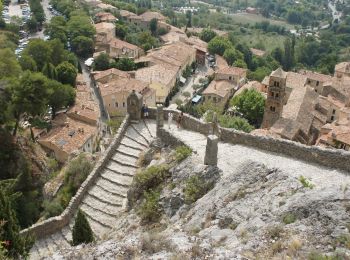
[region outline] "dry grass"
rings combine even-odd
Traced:
[[[141,244],[142,251],[150,254],[154,254],[156,253],[164,250],[169,252],[173,252],[174,250],[169,240],[161,234],[157,233],[154,233],[150,232],[152,233],[147,233],[142,237]]]
[[[267,229],[267,234],[270,239],[276,239],[281,238],[282,234],[284,231],[283,227],[280,225],[274,225],[276,226],[272,226]]]
[[[291,242],[289,246],[288,247],[288,255],[293,256],[297,256],[300,249],[301,249],[302,245],[302,241],[298,240],[300,239],[294,238]]]

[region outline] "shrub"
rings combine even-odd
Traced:
[[[87,220],[85,214],[80,210],[79,210],[77,215],[73,229],[72,234],[73,241],[72,242],[73,246],[75,246],[84,243],[90,243],[94,241],[94,238],[93,233],[88,221]]]
[[[284,215],[283,219],[283,223],[287,225],[288,224],[294,223],[296,220],[296,216],[292,213],[288,213]]]
[[[303,186],[303,187],[312,189],[316,186],[315,185],[311,183],[308,179],[301,175],[299,178],[299,180]]]
[[[152,166],[136,174],[133,185],[134,192],[133,193],[135,199],[138,199],[144,192],[145,191],[147,192],[158,187],[165,179],[169,177],[169,170],[167,165],[159,165],[155,166]]]
[[[197,176],[191,176],[186,182],[186,184],[184,190],[185,198],[185,202],[188,204],[192,203],[196,201],[207,193],[214,186],[212,182],[206,182],[204,179]]]
[[[45,201],[43,204],[44,208],[44,216],[46,219],[51,217],[60,215],[63,211],[64,209],[60,203],[58,203],[60,202],[55,200],[50,202],[49,201]]]
[[[269,227],[267,231],[269,238],[273,239],[278,238],[280,238],[282,236],[283,228],[281,225],[277,225]]]
[[[161,212],[159,204],[160,193],[152,190],[148,192],[144,192],[144,200],[140,207],[138,212],[143,222],[153,222],[157,221],[160,217],[161,216]]]
[[[176,148],[176,161],[179,162],[183,161],[185,159],[191,155],[192,151],[193,150],[189,147],[184,145],[182,146],[180,146]]]

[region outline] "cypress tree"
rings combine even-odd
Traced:
[[[73,247],[82,243],[86,243],[86,244],[94,241],[93,232],[89,224],[83,211],[79,210],[77,215],[73,229],[72,235],[73,239]]]
[[[2,222],[2,231],[0,235],[0,241],[3,241],[5,244],[5,248],[8,255],[15,258],[19,258],[20,255],[26,257],[33,243],[33,239],[28,236],[20,236],[20,227],[17,220],[15,211],[13,205],[15,201],[20,194],[18,193],[13,193],[12,189],[10,190],[8,185],[5,181],[1,183],[6,185],[0,185],[0,219]]]

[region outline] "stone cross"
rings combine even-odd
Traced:
[[[218,142],[219,138],[217,136],[213,135],[209,135],[207,138],[206,151],[204,160],[204,164],[207,165],[216,166],[217,164],[218,158],[217,160],[218,150]]]
[[[164,118],[163,105],[158,105],[157,108],[156,122],[157,126],[157,137],[159,134],[159,129],[162,128],[163,128],[164,124]]]

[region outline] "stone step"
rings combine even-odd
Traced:
[[[121,153],[117,151],[116,152],[113,156],[112,159],[115,161],[122,162],[120,163],[132,165],[136,166],[137,158],[126,155]]]
[[[71,246],[67,241],[66,239],[61,232],[57,232],[55,233],[51,236],[53,240],[60,249],[65,248],[69,248]]]
[[[35,243],[31,249],[29,253],[29,258],[30,260],[34,260],[41,259],[41,257],[39,253],[39,249],[37,248],[36,243]]]
[[[99,178],[97,182],[96,181],[96,185],[100,188],[104,189],[119,195],[122,197],[126,197],[127,191],[128,191],[128,187],[121,186],[117,186],[116,184],[102,178]]]
[[[130,149],[132,148],[122,147],[118,147],[116,151],[117,152],[125,156],[128,156],[133,158],[137,160],[139,158],[140,152],[141,151]]]
[[[132,168],[136,168],[134,169],[139,168],[135,165],[137,164],[135,164],[121,160],[122,159],[117,159],[111,158],[110,161],[117,163],[118,163],[123,166],[126,166]]]
[[[46,257],[51,255],[53,253],[50,250],[50,248],[48,248],[45,239],[46,241],[45,237],[44,239],[41,239],[36,242],[36,245],[38,249],[38,253],[40,257],[41,258]]]
[[[139,124],[131,124],[131,126],[143,139],[148,145],[151,142],[152,138],[147,129],[142,123],[137,123]]]
[[[102,206],[99,204],[90,200],[86,200],[82,202],[81,206],[83,206],[89,208],[94,212],[92,216],[96,216],[96,219],[102,222],[102,223],[106,223],[107,225],[111,223],[109,218],[115,218],[118,212],[115,209],[111,214],[111,211],[107,209],[104,208],[108,206]]]
[[[96,192],[96,190],[95,189],[95,193],[90,190],[87,194],[88,194],[84,199],[85,202],[85,199],[91,197],[101,202],[102,203],[116,207],[122,206],[123,202],[124,199],[120,197],[117,197],[111,194],[109,194],[102,190],[99,191],[101,192]]]
[[[156,137],[156,133],[154,133],[156,132],[152,133],[149,127],[146,122],[146,120],[142,120],[142,124],[144,125],[152,139]]]
[[[103,234],[111,229],[112,229],[113,226],[112,226],[115,221],[115,217],[112,217],[106,214],[101,212],[87,204],[82,203],[80,208],[83,210],[86,215],[87,218],[93,220],[89,223],[91,224],[95,224],[96,231],[99,235]]]
[[[105,234],[108,234],[112,228],[112,227],[102,223],[98,220],[97,221],[93,215],[93,217],[87,214],[86,213],[86,217],[94,234],[94,238],[95,236],[98,240],[99,239]],[[87,210],[83,204],[81,208],[85,208],[85,210]]]
[[[62,229],[61,230],[61,234],[62,236],[68,244],[70,244],[72,240],[72,231],[69,225],[67,226]]]
[[[132,148],[132,149],[140,151],[140,152],[144,150],[144,147],[141,145],[126,138],[123,138],[121,141],[120,146],[129,147],[127,148]]]
[[[130,139],[134,140],[135,141],[141,145],[145,147],[148,147],[148,143],[147,142],[136,130],[131,127],[129,127],[124,135]]]
[[[112,204],[108,204],[100,200],[93,196],[89,195],[87,195],[83,201],[83,203],[100,212],[111,217],[113,217],[118,214],[122,206],[121,200],[120,203],[115,202]]]
[[[54,254],[58,249],[58,247],[54,240],[53,240],[51,236],[49,236],[44,239],[46,244],[47,250],[48,250],[50,255]]]
[[[124,140],[125,138],[128,142],[131,141],[134,143],[135,143],[141,146],[142,147],[142,151],[143,150],[148,147],[148,145],[144,143],[145,142],[139,140],[139,138],[132,137],[126,134],[124,136]]]
[[[153,137],[156,137],[156,122],[153,120],[146,119],[145,121],[144,121],[147,127],[151,133]]]
[[[127,188],[129,187],[131,183],[130,181],[126,182],[125,180],[117,178],[119,177],[117,176],[123,176],[121,175],[114,176],[116,175],[114,172],[112,176],[110,172],[104,171],[100,176],[102,179],[107,180],[112,183],[116,185],[117,186],[121,186]]]
[[[110,160],[108,164],[107,164],[105,168],[106,168],[119,173],[125,175],[133,176],[135,171],[135,167],[134,165],[124,164],[119,161],[111,160]]]
[[[123,199],[126,198],[126,197],[125,193],[120,192],[116,192],[116,186],[109,187],[112,189],[108,189],[108,187],[99,186],[98,183],[94,183],[96,184],[90,189],[89,193],[98,194],[104,194],[103,197],[115,197]]]
[[[116,171],[111,171],[107,169],[106,169],[100,174],[104,177],[110,179],[111,181],[115,181],[123,185],[124,186],[130,186],[132,182],[133,178],[129,176],[120,174],[115,172]]]

